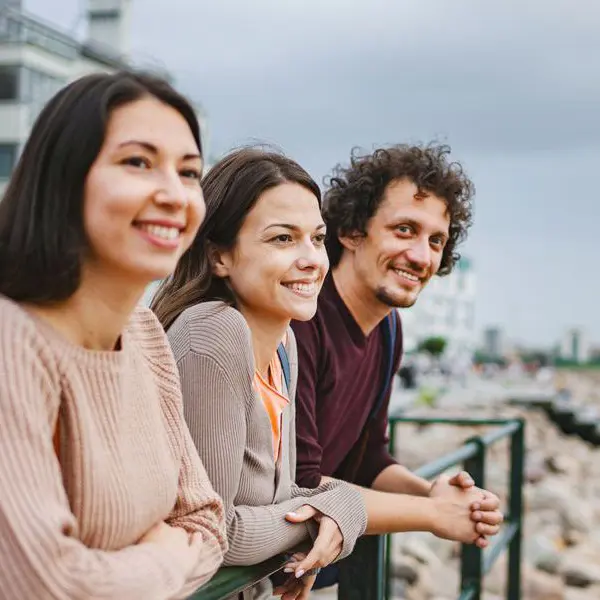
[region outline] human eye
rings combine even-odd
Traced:
[[[317,246],[321,246],[325,243],[326,235],[325,233],[318,233],[320,234],[316,234],[313,238],[313,243]]]
[[[404,235],[411,235],[414,233],[414,229],[411,225],[402,223],[396,226],[396,231],[401,234]]]
[[[269,241],[279,244],[287,244],[292,242],[293,240],[291,234],[279,234],[275,236]]]
[[[440,236],[435,236],[431,238],[430,243],[436,248],[440,249],[444,248],[446,242],[445,238],[444,238]]]
[[[185,178],[199,181],[201,178],[201,172],[197,169],[190,168],[188,169],[184,169],[180,171],[180,175]]]
[[[121,164],[143,169],[150,169],[151,165],[150,161],[146,158],[141,156],[131,156],[122,160]]]

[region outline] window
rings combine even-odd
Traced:
[[[17,148],[16,144],[0,144],[0,180],[9,178],[11,174],[15,164],[17,152]]]
[[[19,93],[19,68],[15,66],[0,66],[0,100],[14,100],[18,99]]]

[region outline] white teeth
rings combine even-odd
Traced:
[[[175,227],[171,227],[148,224],[141,224],[139,227],[154,236],[159,237],[166,240],[172,240],[177,239],[180,235],[180,230]]]
[[[316,291],[316,286],[314,282],[310,283],[297,283],[283,284],[287,287],[295,291],[298,291],[304,293],[312,293]]]
[[[397,273],[408,279],[412,281],[418,282],[419,278],[416,276],[403,270],[399,269],[394,269],[396,273]]]

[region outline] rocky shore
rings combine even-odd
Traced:
[[[524,417],[527,423],[525,483],[524,487],[523,600],[600,600],[600,451],[577,438],[564,435],[548,418],[542,410],[511,406],[501,398],[488,397],[484,394],[465,393],[466,402],[440,402],[437,408],[413,408],[408,412],[420,415],[471,417]],[[455,600],[458,595],[460,565],[458,545],[440,540],[428,534],[402,534],[393,537],[393,598],[411,600]],[[461,445],[465,439],[490,429],[482,427],[458,427],[443,425],[415,426],[401,423],[397,430],[396,456],[408,467],[415,469]],[[500,496],[506,502],[509,483],[508,443],[504,440],[488,450],[486,487]],[[571,390],[573,402],[600,407],[600,374],[564,372],[556,383]],[[504,597],[506,573],[506,556],[502,555],[485,581],[483,600],[499,600]]]

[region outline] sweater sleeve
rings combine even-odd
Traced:
[[[291,499],[282,503],[263,506],[235,506],[243,465],[247,434],[243,394],[233,386],[228,375],[212,357],[188,351],[178,361],[182,385],[184,404],[184,414],[193,440],[213,484],[223,500],[226,514],[229,549],[224,560],[226,565],[245,565],[256,564],[293,547],[309,537],[306,525],[289,524],[285,519],[285,513],[298,509],[304,502],[300,499]]]
[[[105,551],[88,548],[78,540],[78,524],[70,509],[52,439],[59,405],[60,390],[57,371],[49,351],[36,334],[33,326],[28,328],[10,314],[0,316],[0,413],[2,417],[2,432],[0,440],[0,554],[3,563],[0,572],[0,600],[21,598],[85,600],[92,597],[101,600],[167,598],[178,592],[184,584],[185,573],[172,555],[155,542],[129,546],[117,551]]]
[[[204,543],[196,567],[188,576],[185,587],[177,594],[177,598],[184,598],[209,580],[222,564],[224,555],[227,549],[226,526],[222,501],[213,488],[198,454],[184,420],[179,385],[172,395],[173,402],[168,402],[164,408],[171,435],[177,434],[176,442],[182,448],[177,500],[167,523],[175,527],[181,527],[193,534],[201,534]]]
[[[340,560],[346,557],[353,551],[357,538],[365,533],[367,522],[366,508],[360,492],[345,482],[337,480],[328,482],[311,489],[298,487],[296,484],[292,484],[291,491],[292,498],[303,498],[303,503],[311,506],[332,519],[336,522],[343,536],[343,545],[341,553],[336,560]],[[292,402],[292,413],[290,421],[290,452],[292,471],[294,466],[296,454],[295,416],[294,406]],[[316,533],[315,528],[310,528],[312,538]]]

